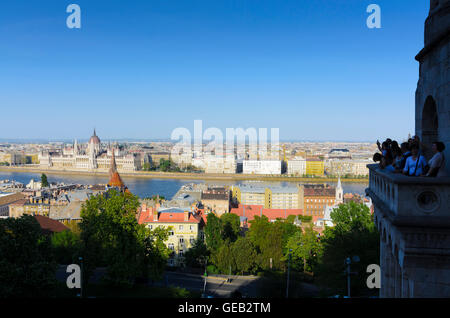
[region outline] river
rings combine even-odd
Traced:
[[[172,198],[183,184],[192,183],[205,183],[213,185],[218,185],[249,184],[247,183],[255,184],[255,181],[226,181],[216,180],[212,181],[176,179],[151,179],[143,178],[121,177],[131,192],[142,198],[158,194],[168,198]],[[108,182],[108,176],[69,175],[54,173],[46,173],[49,182],[62,182],[66,184],[104,184]],[[26,184],[28,184],[32,178],[36,180],[40,180],[41,173],[17,172],[8,172],[0,171],[0,180],[4,179],[13,180]],[[342,182],[344,193],[353,193],[364,194],[364,190],[368,187],[368,183],[348,182]],[[258,184],[263,184],[271,186],[282,186],[295,185],[303,182],[258,182]],[[336,182],[328,182],[328,184],[335,186]]]

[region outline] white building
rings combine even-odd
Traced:
[[[204,158],[205,166],[205,173],[236,173],[236,169],[237,165],[235,158],[230,156],[223,157],[217,156],[209,156]]]
[[[345,175],[362,176],[366,176],[369,174],[369,170],[366,166],[374,162],[371,160],[365,160],[343,159],[329,159],[324,162],[326,172],[331,175]]]
[[[279,160],[244,160],[243,163],[243,174],[273,174],[280,175],[282,172],[282,162]]]
[[[305,159],[301,157],[297,157],[291,160],[288,160],[287,167],[288,171],[286,172],[290,175],[293,175],[302,176],[306,174],[306,159]]]

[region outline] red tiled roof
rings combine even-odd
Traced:
[[[138,224],[153,223],[200,223],[202,218],[201,216],[195,215],[191,212],[189,212],[188,221],[185,221],[184,217],[184,213],[162,212],[158,212],[158,221],[154,221],[153,213],[155,208],[149,207],[143,211],[141,206],[139,213]]]
[[[290,215],[296,215],[303,214],[303,209],[266,209],[261,205],[245,205],[239,204],[239,208],[232,208],[230,212],[235,214],[239,216],[245,216],[249,222],[250,221],[253,220],[255,216],[259,216],[264,215],[270,220],[275,220],[278,218],[286,219]]]
[[[70,229],[60,222],[49,218],[44,216],[37,215],[35,216],[34,216],[39,223],[43,231],[44,230],[45,231],[54,233],[55,232],[61,232]]]
[[[336,193],[334,188],[306,188],[305,186],[304,191],[304,196],[324,196],[335,197]]]

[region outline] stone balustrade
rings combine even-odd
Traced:
[[[416,226],[424,225],[429,226],[450,226],[450,177],[441,178],[425,177],[412,177],[380,170],[377,164],[368,165],[370,173],[369,180],[369,188],[366,189],[366,194],[370,196],[376,206],[380,207],[384,215],[390,219],[393,224],[398,224]]]
[[[370,173],[369,186],[366,190],[366,194],[371,197],[374,207],[374,219],[380,234],[380,250],[381,284],[380,297],[450,297],[450,232],[450,178],[411,177],[380,170],[378,164],[368,165]]]

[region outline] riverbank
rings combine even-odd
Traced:
[[[200,180],[223,180],[227,181],[246,180],[272,181],[279,182],[297,182],[312,183],[333,182],[337,182],[337,178],[317,177],[311,178],[282,175],[273,176],[267,175],[230,174],[218,174],[196,173],[174,172],[141,171],[130,173],[120,172],[121,177],[127,177],[151,179],[177,179]],[[108,176],[108,172],[96,171],[80,171],[51,169],[45,169],[38,167],[29,167],[21,166],[17,167],[5,166],[0,166],[0,171],[24,173],[44,173],[49,175],[53,174],[58,175],[94,176],[104,177]],[[368,178],[360,179],[341,178],[341,182],[364,183],[368,183]]]

